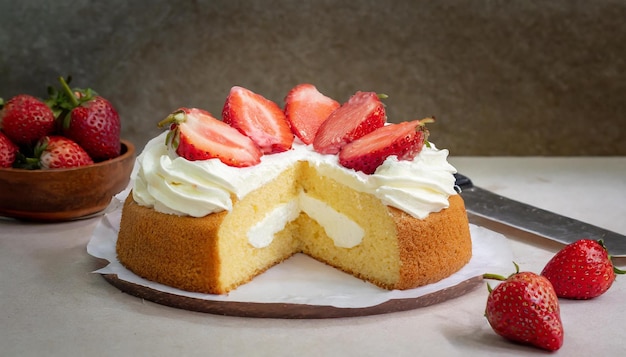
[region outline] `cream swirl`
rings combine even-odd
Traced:
[[[454,193],[454,167],[447,162],[448,151],[425,146],[418,156],[412,161],[397,160],[395,156],[389,157],[371,176],[340,166],[336,155],[322,155],[312,150],[312,146],[296,141],[291,150],[279,154],[263,155],[260,163],[252,167],[238,168],[226,165],[217,159],[197,161],[190,161],[180,157],[165,145],[165,132],[150,141],[139,156],[132,177],[134,181],[133,198],[139,204],[164,213],[200,217],[225,210],[231,210],[233,198],[241,199],[249,193],[270,181],[296,162],[305,161],[314,166],[321,175],[327,176],[358,191],[373,194],[386,204],[402,210],[417,218],[424,219],[429,213],[439,211],[448,206],[448,197]]]
[[[398,160],[396,156],[388,157],[371,177],[377,184],[375,195],[381,199],[384,203],[402,210],[417,218],[424,219],[432,212],[437,212],[449,206],[448,197],[456,193],[454,189],[455,179],[453,175],[457,170],[447,162],[448,150],[438,150],[433,146],[430,148],[424,147],[420,154],[412,161]]]

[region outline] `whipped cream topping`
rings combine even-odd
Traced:
[[[282,153],[263,155],[259,164],[251,167],[237,168],[226,165],[217,159],[190,161],[179,156],[165,145],[166,131],[149,142],[139,156],[132,177],[134,181],[133,198],[139,204],[164,213],[200,217],[232,208],[233,196],[240,200],[249,193],[272,180],[297,161],[307,161],[322,175],[327,176],[358,191],[373,194],[386,204],[404,211],[416,218],[423,219],[429,214],[448,207],[448,197],[456,193],[454,186],[456,169],[447,162],[448,150],[439,150],[431,142],[431,147],[424,146],[420,154],[411,161],[401,160],[391,155],[371,176],[339,165],[337,155],[323,155],[314,151],[311,146],[296,140],[291,150]]]

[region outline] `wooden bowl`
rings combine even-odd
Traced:
[[[8,168],[0,168],[0,216],[4,216],[24,220],[45,222],[64,221],[75,219],[102,211],[109,205],[113,196],[125,189],[128,185],[135,160],[135,147],[130,141],[121,140],[122,152],[119,157],[87,166],[68,169],[40,170],[31,170]]]

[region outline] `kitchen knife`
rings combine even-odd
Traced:
[[[472,181],[466,176],[456,173],[456,184],[460,189],[460,193],[465,202],[466,210],[471,214],[521,230],[535,234],[564,244],[568,244],[583,238],[596,239],[602,239],[610,255],[614,257],[626,257],[626,236],[589,224],[504,197],[489,191],[473,185]]]

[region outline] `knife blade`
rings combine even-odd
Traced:
[[[596,239],[602,239],[610,255],[614,257],[626,257],[626,236],[587,223],[504,197],[476,186],[467,176],[458,173],[455,174],[456,184],[460,189],[460,194],[465,202],[466,210],[471,214],[555,241],[565,244],[569,244],[583,238]]]

